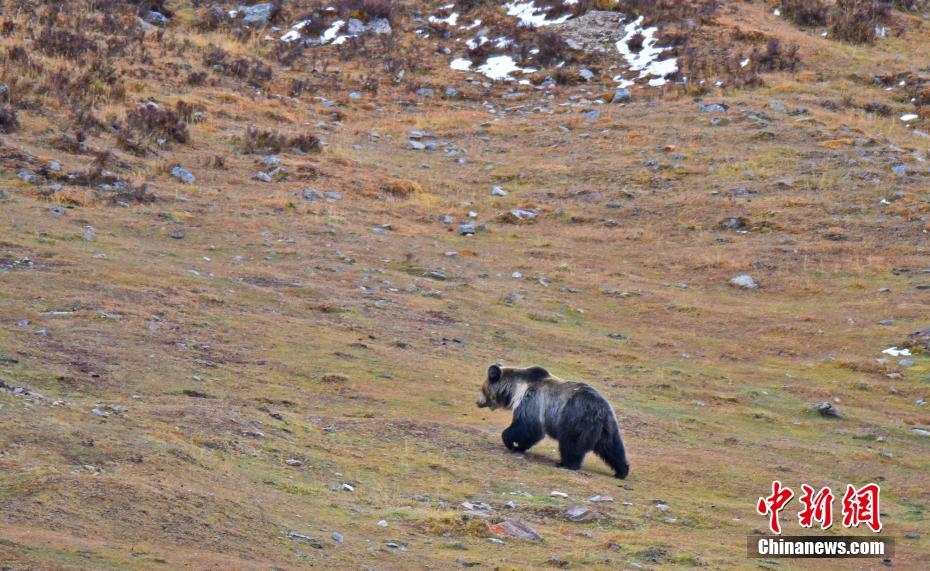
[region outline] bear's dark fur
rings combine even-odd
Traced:
[[[560,467],[576,470],[580,468],[585,455],[592,450],[612,468],[617,478],[624,478],[630,473],[625,450],[613,409],[604,397],[587,384],[563,381],[551,375],[543,367],[516,368],[493,365],[488,370],[487,379],[481,388],[481,395],[476,403],[478,407],[513,409],[513,422],[502,434],[503,443],[510,451],[521,452],[526,451],[548,435],[558,441],[561,460]]]

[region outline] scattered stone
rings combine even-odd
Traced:
[[[905,534],[906,539],[918,540],[921,538],[921,534],[917,532],[909,532]]]
[[[303,463],[299,460],[294,458],[290,458],[285,461],[286,465],[293,466],[301,466],[302,464]]]
[[[610,496],[602,495],[595,495],[588,499],[588,501],[595,503],[609,502],[613,502],[614,498]]]
[[[585,507],[574,507],[566,511],[566,515],[567,519],[573,522],[582,522],[595,521],[604,519],[605,515],[604,514]]]
[[[496,524],[489,524],[487,528],[489,532],[503,538],[524,541],[539,541],[543,539],[538,533],[526,524],[518,519],[507,518]]]
[[[919,428],[912,428],[912,432],[915,434],[923,436],[930,436],[930,430],[927,430]]]
[[[607,335],[609,338],[619,340],[624,340],[627,338],[624,334],[617,332],[612,332]]]
[[[570,497],[567,494],[560,491],[553,491],[549,493],[551,497],[566,498]]]
[[[355,487],[348,483],[344,483],[340,486],[342,491],[351,492],[355,491]]]
[[[431,88],[426,87],[422,87],[417,89],[416,94],[422,97],[433,97],[435,94],[435,90]]]
[[[459,226],[458,231],[459,235],[473,235],[476,233],[474,225],[465,223]]]
[[[718,223],[718,228],[722,230],[736,231],[741,230],[747,230],[750,226],[750,221],[744,217],[729,217],[722,220]]]
[[[699,103],[697,105],[699,109],[703,112],[708,113],[718,113],[725,112],[730,108],[726,104],[720,103],[713,103],[709,104]]]
[[[388,523],[387,521],[382,519],[377,522],[377,525],[381,527],[388,527]]]
[[[846,415],[843,413],[831,403],[827,401],[823,401],[813,405],[813,410],[818,412],[825,417],[842,418]]]
[[[192,184],[196,180],[193,174],[192,174],[187,170],[179,166],[175,166],[170,170],[170,174],[185,184]]]
[[[182,231],[173,231],[168,235],[173,239],[179,240],[184,238],[186,234]]]
[[[587,119],[591,120],[595,120],[599,119],[601,114],[599,110],[595,109],[587,111],[584,112],[584,117]]]
[[[273,3],[262,3],[249,6],[240,6],[239,13],[242,17],[242,22],[250,26],[261,27],[265,26],[269,23],[273,10]]]
[[[770,108],[776,111],[784,113],[787,112],[787,108],[781,103],[776,100],[770,100],[768,104]]]
[[[312,547],[318,549],[323,549],[324,547],[322,543],[317,539],[295,531],[291,531],[286,534],[286,536],[289,540],[300,541],[308,544]]]
[[[907,166],[903,164],[898,164],[900,165],[895,165],[891,167],[893,173],[898,176],[905,176],[908,171]]]
[[[84,241],[93,241],[95,236],[96,230],[89,225],[84,226],[82,236]]]
[[[898,361],[898,364],[903,367],[909,368],[914,366],[915,362],[913,360],[907,359],[902,359]]]
[[[625,88],[620,88],[615,91],[611,99],[611,103],[616,104],[629,102],[632,98],[632,93],[629,89]]]
[[[586,81],[590,81],[594,79],[595,75],[592,71],[586,68],[582,68],[584,69],[579,70],[579,75]]]
[[[879,321],[878,324],[884,326],[891,326],[895,324],[897,320],[891,319],[885,319]]]
[[[333,532],[331,536],[334,541],[340,544],[344,544],[344,538],[341,534],[337,532]]]
[[[150,9],[144,17],[143,20],[148,23],[157,26],[167,26],[170,21],[168,17],[161,13]]]
[[[757,283],[750,275],[746,274],[741,274],[730,279],[729,283],[733,286],[745,289],[756,289],[759,287]]]
[[[507,191],[505,190],[500,186],[494,186],[491,191],[491,195],[494,196],[499,197],[503,197],[507,196]]]
[[[570,565],[569,561],[565,560],[560,557],[556,556],[551,556],[546,562],[551,566],[563,568]]]

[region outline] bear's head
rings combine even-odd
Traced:
[[[481,388],[481,392],[476,402],[479,408],[489,407],[493,410],[497,408],[510,408],[515,402],[515,395],[519,396],[526,388],[528,384],[541,381],[551,377],[547,370],[537,366],[524,368],[503,367],[495,363],[489,367],[486,379]]]

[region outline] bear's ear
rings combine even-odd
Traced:
[[[502,368],[496,364],[489,367],[488,372],[488,378],[489,382],[493,383],[499,381],[502,376]]]

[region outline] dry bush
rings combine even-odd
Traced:
[[[322,149],[322,141],[316,136],[309,133],[305,133],[292,138],[289,142],[289,146],[305,153],[319,153]]]
[[[537,34],[536,40],[539,51],[536,56],[539,63],[543,65],[549,65],[553,63],[567,59],[570,49],[565,41],[559,33],[554,30],[548,29],[544,29]]]
[[[833,36],[847,42],[854,43],[873,43],[877,37],[876,28],[887,22],[890,17],[890,8],[888,4],[875,0],[837,0],[831,16],[830,31]]]
[[[172,140],[182,144],[189,142],[189,132],[187,123],[178,112],[170,109],[163,109],[153,104],[146,104],[126,113],[126,124],[129,134],[145,138]],[[179,102],[178,107],[183,112],[188,108],[183,102]]]
[[[825,26],[828,20],[829,6],[822,0],[782,0],[781,5],[781,10],[782,16],[796,25],[808,27]]]
[[[767,43],[765,51],[762,51],[755,47],[750,56],[751,61],[758,71],[764,72],[773,71],[787,71],[794,70],[800,61],[799,50],[799,46],[795,44],[785,46],[776,38],[770,38]]]
[[[12,133],[18,130],[20,126],[18,120],[16,112],[13,108],[5,105],[0,106],[0,133],[7,134]]]
[[[245,154],[255,154],[278,153],[288,149],[296,149],[306,153],[317,153],[322,151],[322,142],[318,137],[310,133],[306,133],[289,138],[282,134],[271,130],[260,130],[254,126],[248,126],[245,135],[239,142],[240,151]]]
[[[332,4],[341,15],[361,15],[368,19],[377,18],[384,18],[390,21],[396,16],[396,7],[392,0],[338,0]]]

